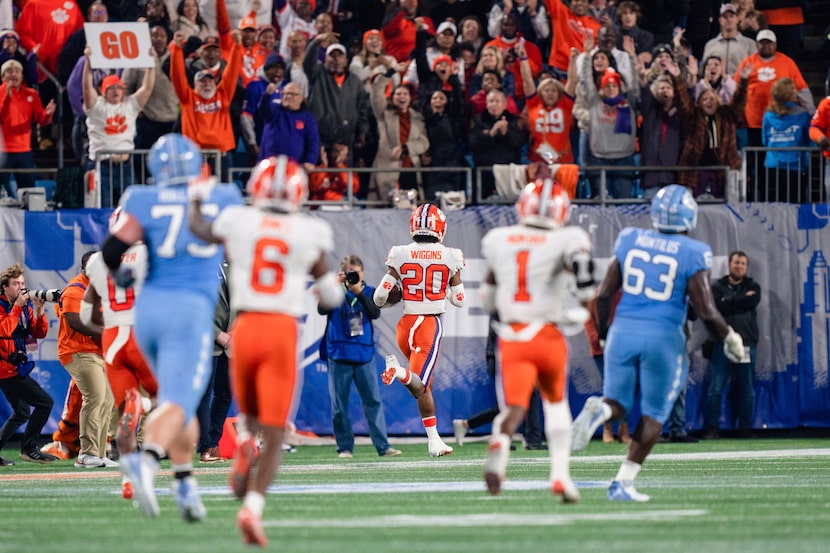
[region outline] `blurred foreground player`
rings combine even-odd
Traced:
[[[148,252],[148,272],[141,294],[136,300],[134,332],[139,346],[159,382],[158,406],[147,418],[141,451],[121,456],[122,470],[133,484],[138,507],[146,516],[158,516],[159,508],[154,489],[154,478],[159,469],[159,459],[167,453],[174,472],[173,488],[177,506],[183,519],[189,522],[203,519],[206,514],[191,470],[198,435],[198,423],[194,415],[205,389],[210,370],[213,340],[212,318],[218,294],[215,272],[223,257],[223,248],[214,244],[205,244],[187,229],[188,185],[200,175],[202,164],[201,151],[192,141],[178,134],[166,134],[156,141],[148,155],[148,167],[155,180],[155,186],[130,186],[120,202],[124,211],[102,247],[103,259],[113,273],[116,285],[126,287],[132,284],[133,276],[128,267],[122,267],[122,256],[131,245],[143,240]],[[215,215],[224,207],[242,202],[238,188],[232,185],[219,185],[211,187],[204,207]]]
[[[309,274],[317,281],[313,289],[323,309],[334,309],[344,300],[343,286],[327,266],[324,256],[333,251],[333,232],[327,222],[296,212],[308,196],[307,176],[300,166],[286,156],[266,158],[255,167],[246,189],[254,207],[234,206],[223,210],[211,224],[204,216],[208,204],[194,195],[189,212],[190,230],[208,242],[226,244],[230,264],[231,310],[239,313],[231,331],[231,384],[240,409],[239,445],[230,478],[233,493],[244,502],[236,518],[246,544],[266,547],[267,541],[261,522],[266,492],[278,469],[283,451],[281,447],[293,409],[299,371],[298,349],[301,317],[305,315],[304,297]],[[255,473],[251,474],[257,448],[253,438],[259,430],[263,435],[263,445]]]

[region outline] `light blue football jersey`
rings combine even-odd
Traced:
[[[188,196],[186,186],[169,186],[165,187],[137,185],[128,188],[121,201],[122,208],[139,222],[144,229],[144,238],[148,251],[148,270],[145,287],[198,292],[212,301],[216,300],[218,289],[215,270],[223,262],[224,246],[215,244],[208,244],[195,236],[188,230]],[[212,188],[209,195],[202,203],[202,211],[211,221],[225,206],[242,203],[242,197],[238,187],[231,185],[219,185]]]
[[[682,234],[669,234],[650,229],[626,228],[620,233],[615,244],[614,254],[620,264],[623,294],[617,307],[614,319],[642,320],[680,328],[686,320],[688,299],[686,288],[688,280],[699,271],[710,270],[712,263],[712,253],[709,245]]]

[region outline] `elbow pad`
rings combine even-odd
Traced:
[[[115,236],[111,235],[107,237],[101,249],[102,257],[105,263],[112,273],[120,266],[122,255],[126,252],[130,245],[123,242]]]
[[[457,285],[449,288],[449,300],[451,304],[457,307],[462,307],[464,300],[464,286],[462,282]]]
[[[495,311],[496,307],[495,300],[496,292],[496,288],[494,285],[484,282],[481,287],[481,298],[482,304],[484,308],[487,312],[491,312]]]
[[[342,287],[333,272],[329,272],[317,279],[316,286],[319,304],[325,309],[333,309],[339,306],[344,301],[344,292]]]
[[[86,301],[82,301],[80,305],[79,317],[82,323],[86,326],[90,326],[92,318],[92,313],[93,305]]]
[[[576,296],[581,301],[589,301],[593,296],[595,282],[593,276],[594,264],[591,256],[589,252],[582,251],[577,253],[573,256],[572,270],[575,276],[577,288]]]
[[[388,296],[392,288],[396,285],[397,281],[395,278],[386,273],[380,282],[373,295],[373,301],[378,307],[382,307],[386,304]]]

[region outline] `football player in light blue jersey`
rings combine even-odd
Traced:
[[[638,492],[632,484],[642,464],[658,439],[675,400],[685,383],[688,367],[683,328],[689,301],[712,335],[724,341],[724,353],[731,359],[741,359],[744,347],[741,338],[723,319],[713,302],[709,281],[712,253],[709,246],[685,235],[696,226],[698,207],[690,192],[683,186],[671,184],[661,189],[654,197],[651,205],[653,229],[627,228],[620,233],[614,248],[614,255],[598,292],[596,304],[597,328],[601,340],[607,335],[605,347],[606,376],[602,398],[596,396],[589,398],[573,425],[572,450],[583,450],[599,426],[609,420],[623,420],[633,407],[638,386],[642,416],[631,438],[627,457],[608,490],[608,499],[623,501],[648,501],[650,496]],[[623,293],[609,330],[612,299],[620,288]]]
[[[102,248],[102,254],[117,283],[127,285],[133,276],[120,265],[122,253],[135,242],[143,239],[148,249],[148,272],[142,292],[136,301],[135,330],[136,339],[159,383],[158,406],[146,419],[142,451],[122,456],[122,470],[132,483],[139,508],[146,516],[158,516],[159,509],[154,490],[154,478],[159,468],[158,460],[166,454],[171,460],[175,477],[173,484],[177,506],[183,519],[190,522],[203,519],[206,514],[192,472],[192,463],[199,434],[195,413],[210,376],[213,342],[212,315],[218,295],[216,268],[223,260],[224,251],[221,245],[205,243],[188,230],[188,189],[198,186],[203,196],[203,212],[214,216],[227,205],[243,203],[239,189],[232,185],[205,186],[199,179],[202,165],[202,151],[191,141],[180,134],[168,134],[161,137],[152,147],[148,156],[148,167],[155,180],[155,186],[130,186],[121,199],[122,214]]]

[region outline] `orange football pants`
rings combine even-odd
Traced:
[[[397,325],[396,334],[397,342],[401,351],[409,359],[409,369],[419,376],[425,388],[430,386],[433,373],[437,363],[443,333],[443,329],[440,315],[424,315],[404,314]]]
[[[138,346],[131,326],[124,326],[105,329],[102,336],[102,343],[105,354],[105,366],[108,379],[114,398],[116,408],[120,408],[125,399],[126,391],[133,388],[143,387],[150,397],[156,397],[158,390],[158,384],[154,375]]]
[[[559,402],[563,400],[567,378],[567,341],[555,325],[547,324],[530,340],[525,342],[507,341],[500,338],[498,344],[500,363],[501,384],[505,406],[520,406],[527,409],[533,388],[538,384],[542,398],[550,402]],[[510,325],[515,331],[519,331],[527,325],[514,323]]]
[[[231,332],[231,347],[230,372],[232,391],[243,414],[256,417],[262,425],[285,427],[291,412],[298,371],[298,321],[290,315],[273,313],[243,312],[238,315]]]

